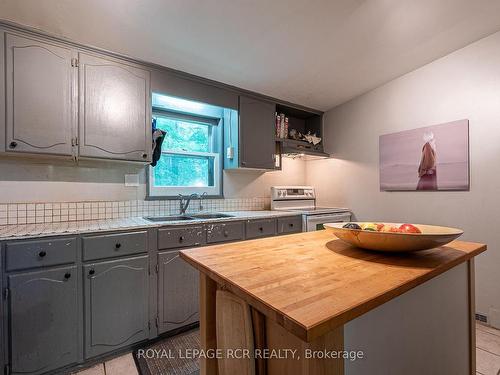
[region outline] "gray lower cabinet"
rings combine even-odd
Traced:
[[[85,357],[89,358],[101,354],[147,339],[149,334],[148,321],[148,255],[89,264],[83,266],[85,317]]]
[[[197,271],[182,259],[179,257],[179,251],[170,251],[172,252],[160,253],[158,256],[159,267],[158,288],[158,296],[159,334],[199,321],[199,276]]]
[[[244,230],[244,222],[231,222],[227,223],[208,224],[206,227],[207,237],[207,243],[212,244],[232,241],[243,240],[245,231]]]
[[[71,264],[76,262],[77,256],[77,240],[74,238],[64,238],[43,240],[25,241],[19,241],[7,243],[5,247],[5,267],[7,271],[11,271],[32,268],[55,266],[65,264]]]
[[[302,231],[302,217],[300,216],[293,216],[289,217],[279,218],[277,220],[277,224],[278,228],[277,230],[278,234],[286,234],[297,233]]]
[[[276,235],[276,226],[277,224],[276,219],[272,218],[273,219],[268,219],[248,220],[246,223],[246,238],[249,239],[265,237],[272,236]]]
[[[87,236],[82,236],[82,257],[84,261],[93,261],[101,259],[117,257],[130,256],[146,252],[147,248],[147,231],[141,231],[139,232],[134,232]]]
[[[10,371],[14,374],[39,374],[77,362],[78,358],[78,301],[79,297],[76,266],[70,266],[31,272],[24,272],[8,276],[8,286],[10,291],[9,310]]]
[[[179,248],[186,247],[194,247],[205,243],[206,235],[204,227],[201,225],[189,225],[191,226],[182,227],[162,228],[158,230],[158,250]]]
[[[147,232],[142,231],[50,238],[0,243],[2,276],[0,280],[8,298],[1,306],[7,317],[0,328],[5,332],[5,358],[12,374],[36,374],[45,373],[123,348],[150,338],[150,321],[157,312],[158,335],[199,321],[199,273],[179,256],[182,248],[268,236],[295,231],[301,227],[300,215],[293,217],[259,219],[199,225],[159,228],[157,232],[158,243],[156,250],[170,249],[157,253],[158,261],[157,274],[149,271],[155,268],[148,254]]]

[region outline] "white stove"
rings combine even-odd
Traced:
[[[324,229],[323,224],[335,222],[348,222],[351,218],[351,214],[350,210],[346,208],[328,207],[316,207],[316,196],[314,187],[310,186],[275,186],[271,188],[271,209],[284,211],[299,212],[302,214],[303,226],[303,231],[311,231]]]

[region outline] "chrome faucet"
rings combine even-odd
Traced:
[[[199,197],[199,194],[195,193],[192,194],[188,196],[185,196],[181,194],[179,194],[180,200],[180,214],[183,215],[185,214],[189,206],[191,199]]]
[[[203,211],[204,208],[202,203],[203,199],[207,196],[207,192],[204,192],[200,195],[199,200],[199,211]]]

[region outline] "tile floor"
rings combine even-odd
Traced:
[[[139,374],[136,367],[134,359],[131,353],[113,359],[82,371],[81,371],[76,374],[80,375],[137,375]]]
[[[476,331],[476,351],[477,375],[500,375],[500,331],[481,324],[477,324]],[[125,355],[100,364],[88,369],[79,372],[78,375],[139,375],[131,353]],[[166,374],[157,374],[160,375],[168,375]]]
[[[500,331],[484,325],[478,324],[476,326],[476,370],[478,375],[500,375]]]

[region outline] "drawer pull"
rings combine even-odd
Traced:
[[[42,258],[46,256],[46,252],[44,251],[40,251],[38,254],[40,258]]]
[[[262,232],[263,232],[263,227],[259,227],[259,231]]]
[[[9,147],[12,148],[16,148],[17,146],[17,142],[12,141],[11,143],[10,141]]]
[[[293,223],[289,223],[289,227],[293,227],[295,225]]]
[[[180,236],[179,238],[179,242],[183,242],[184,240],[184,236]]]
[[[121,243],[116,243],[115,246],[116,249],[120,249],[121,247]]]
[[[229,235],[228,231],[226,229],[223,233],[224,237],[228,237]]]
[[[66,280],[70,278],[71,277],[71,273],[67,272],[68,273],[65,273],[64,277]]]
[[[90,269],[88,273],[90,275],[94,275],[95,274],[95,270],[94,269]]]
[[[143,153],[142,156],[142,158],[146,159],[147,158],[147,154],[145,153]]]

